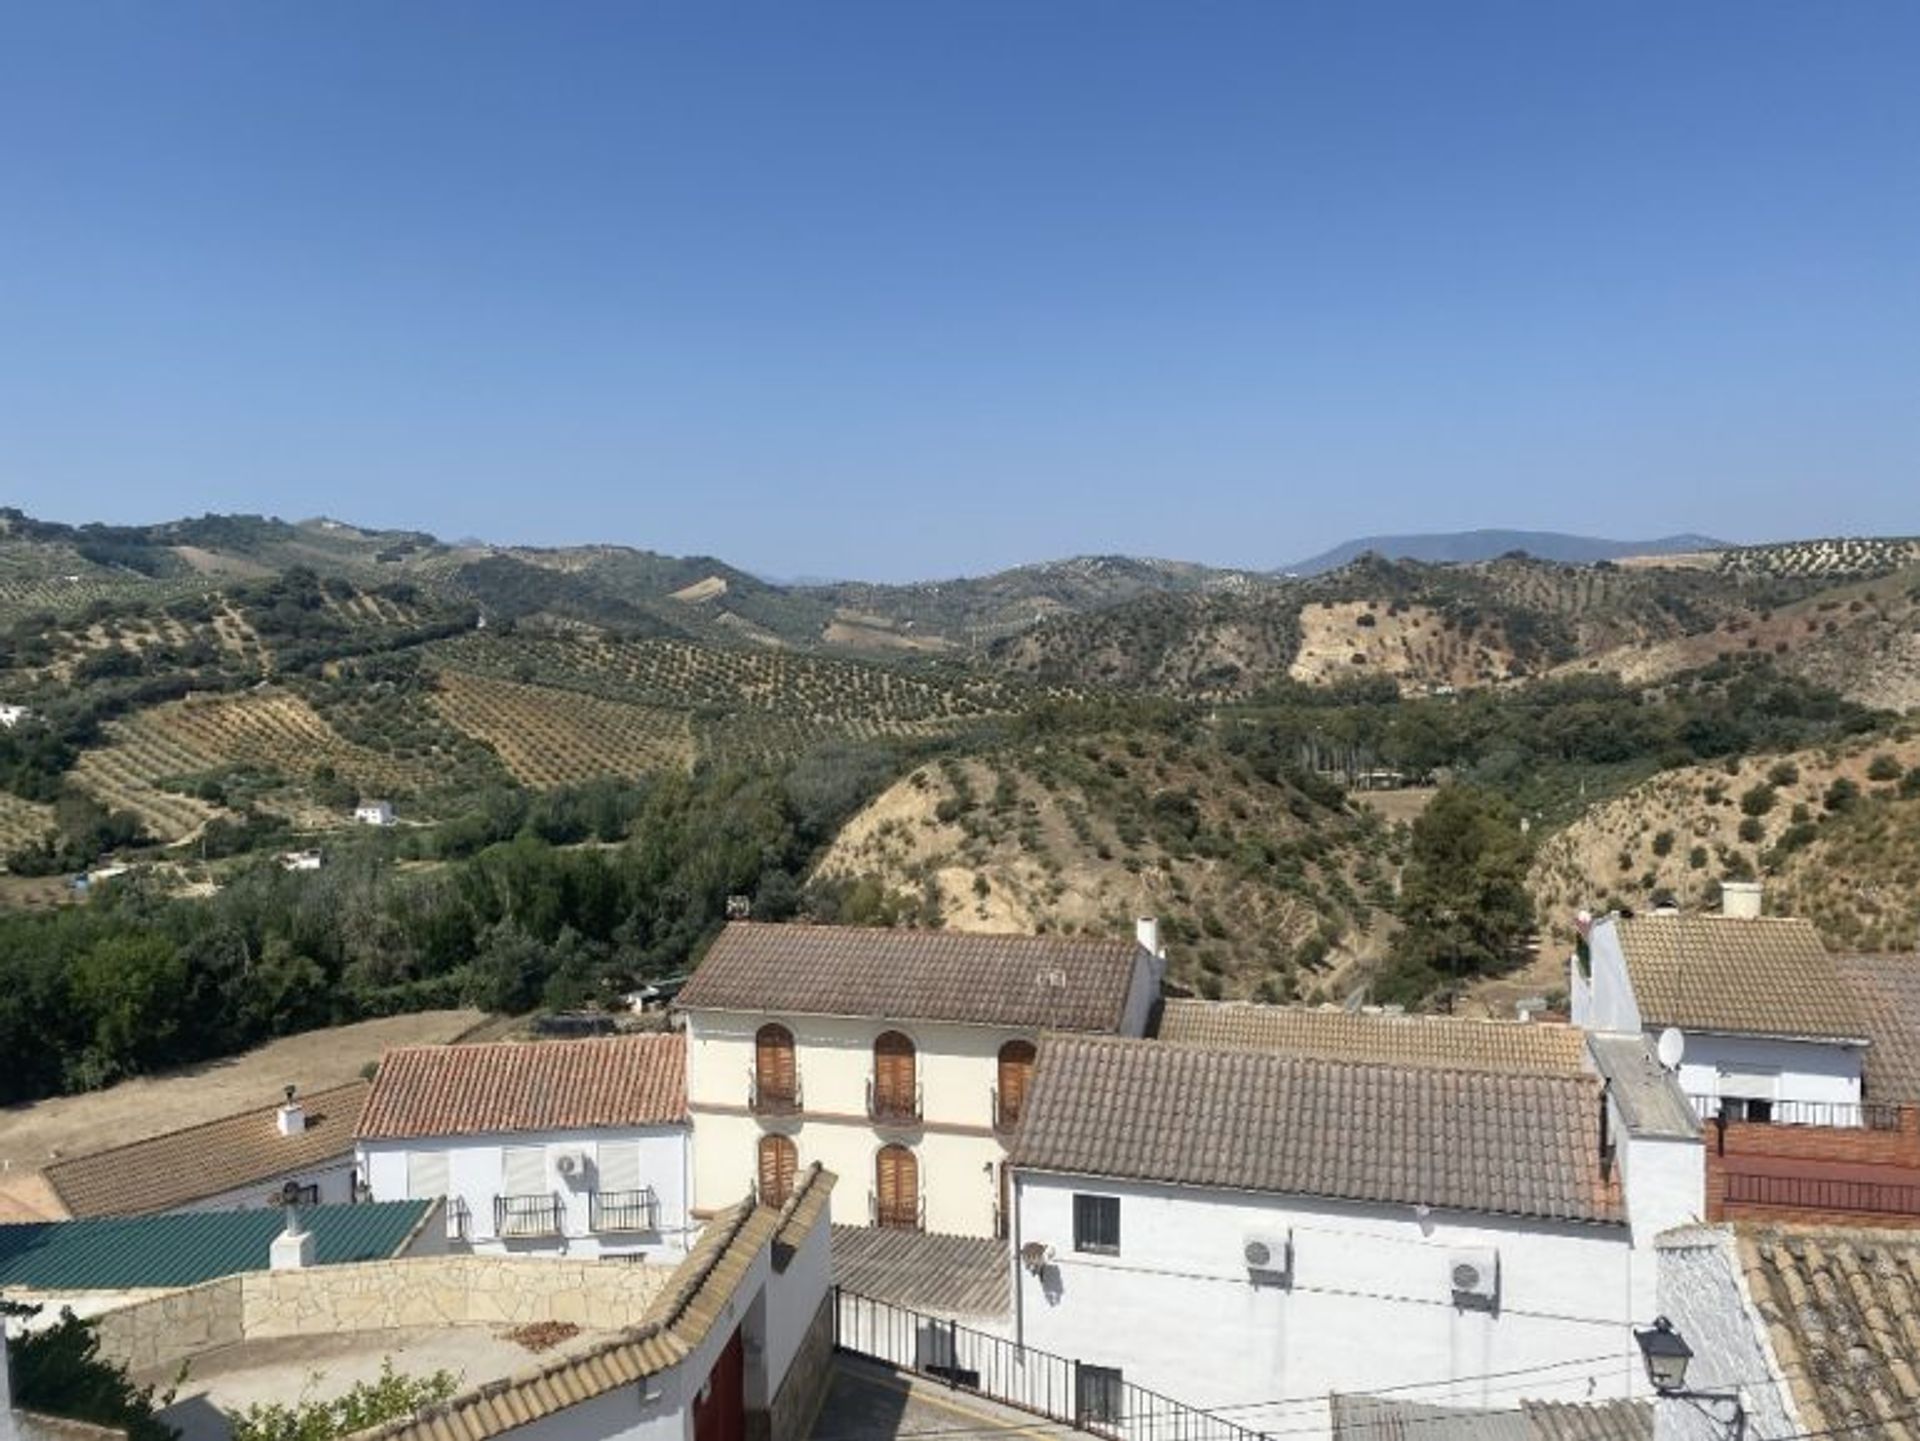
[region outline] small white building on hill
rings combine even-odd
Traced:
[[[446,1197],[451,1234],[479,1251],[646,1258],[685,1252],[689,1227],[690,1143],[685,1091],[685,1043],[677,1033],[550,1042],[408,1047],[386,1053],[357,1126],[359,1165],[373,1200]]]

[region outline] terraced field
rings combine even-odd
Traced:
[[[1736,548],[1718,552],[1717,561],[1720,570],[1739,573],[1810,577],[1836,580],[1885,574],[1920,562],[1920,537],[1843,537]]]
[[[576,783],[604,776],[625,776],[690,765],[696,749],[688,713],[610,700],[595,695],[531,685],[457,671],[443,671],[433,703],[446,722],[493,747],[517,780],[531,786],[546,787]]]
[[[184,745],[142,717],[108,725],[109,743],[83,752],[72,772],[73,782],[111,810],[127,810],[139,816],[146,830],[158,840],[171,843],[189,836],[219,811],[209,804],[164,788],[160,781],[214,769],[221,759]]]
[[[36,841],[53,828],[51,807],[30,802],[0,790],[0,855]]]

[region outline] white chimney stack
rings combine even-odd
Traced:
[[[1161,946],[1158,919],[1153,917],[1143,917],[1136,920],[1136,943],[1157,958],[1164,958],[1164,952]]]
[[[1754,881],[1723,881],[1721,887],[1722,915],[1727,918],[1754,919],[1762,916],[1762,884]]]
[[[306,1128],[306,1121],[303,1108],[296,1100],[296,1087],[288,1084],[285,1088],[285,1102],[277,1111],[277,1128],[280,1135],[287,1137],[303,1134]]]
[[[298,1183],[289,1181],[282,1189],[280,1199],[285,1213],[283,1231],[275,1237],[270,1246],[270,1270],[276,1271],[305,1269],[314,1265],[315,1245],[313,1233],[301,1223],[297,1201],[299,1190]]]

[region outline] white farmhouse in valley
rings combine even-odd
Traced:
[[[1859,999],[1808,919],[1761,916],[1759,887],[1752,883],[1726,883],[1723,914],[1656,913],[1594,920],[1586,934],[1587,965],[1576,954],[1569,975],[1573,1022],[1594,1032],[1658,1036],[1671,1028],[1680,1036],[1679,1083],[1704,1117],[1855,1127],[1863,1123],[1865,1059],[1871,1028]]]
[[[13,729],[23,722],[32,718],[35,712],[23,705],[7,703],[0,705],[0,727]]]
[[[383,1057],[357,1130],[359,1165],[374,1200],[445,1197],[453,1237],[482,1252],[646,1259],[685,1252],[688,1230],[689,1136],[684,1084],[686,1046],[679,1035],[658,1034],[581,1040],[398,1048]]]
[[[1704,1149],[1684,1099],[1636,1038],[1634,1056],[1588,1062],[1563,1045],[1408,1064],[1357,1057],[1333,1027],[1315,1028],[1340,1057],[1261,1049],[1254,1039],[1223,1045],[1050,1035],[1043,1045],[1012,1159],[1015,1331],[1025,1346],[1076,1360],[1076,1412],[1098,1424],[1148,1404],[1133,1387],[1229,1414],[1252,1432],[1327,1427],[1324,1399],[1274,1408],[1273,1400],[1383,1391],[1441,1404],[1513,1407],[1520,1397],[1490,1378],[1524,1372],[1530,1397],[1566,1401],[1628,1396],[1645,1385],[1630,1326],[1645,1319],[1657,1281],[1652,1242],[1660,1230],[1698,1218]],[[1450,1034],[1408,1030],[1414,1048]],[[1483,1044],[1455,1027],[1460,1045]]]
[[[389,800],[377,799],[375,800],[363,800],[356,805],[353,817],[356,822],[368,825],[386,827],[396,824],[396,815],[393,803]]]
[[[680,994],[676,1007],[686,1020],[688,1105],[695,1127],[695,1206],[714,1208],[751,1186],[776,1202],[801,1167],[818,1161],[843,1178],[834,1198],[835,1222],[988,1238],[1003,1233],[1007,1206],[1005,1140],[1020,1117],[1039,1036],[1048,1031],[1137,1036],[1145,1031],[1157,1002],[1164,966],[1155,923],[1144,920],[1131,939],[1000,935],[734,922],[727,925]]]

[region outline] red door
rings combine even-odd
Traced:
[[[737,1329],[716,1362],[694,1404],[694,1441],[744,1441],[745,1417],[743,1382],[744,1376],[742,1338]]]

